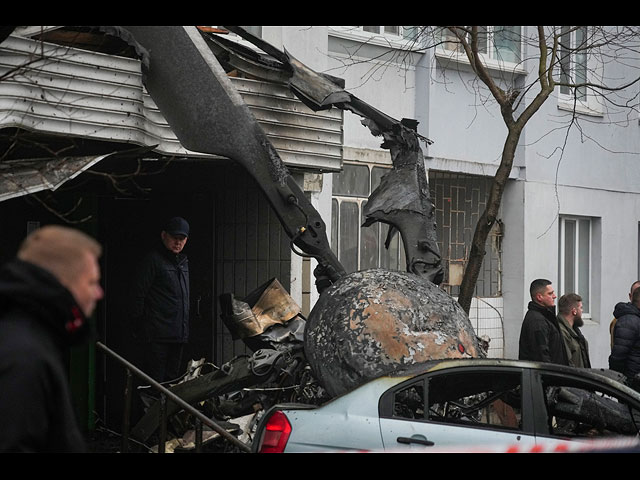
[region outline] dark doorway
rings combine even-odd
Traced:
[[[190,359],[206,358],[209,362],[213,355],[213,341],[215,316],[213,297],[213,277],[215,269],[213,257],[213,243],[214,208],[212,196],[207,189],[200,189],[192,179],[212,175],[208,168],[197,163],[186,162],[172,168],[152,183],[150,194],[142,198],[109,197],[102,200],[99,214],[101,231],[104,246],[103,271],[105,289],[104,312],[99,329],[101,342],[135,365],[139,365],[138,349],[131,336],[130,319],[130,290],[135,270],[140,260],[149,249],[157,247],[164,221],[173,216],[181,216],[187,219],[191,228],[190,237],[184,249],[189,258],[191,293],[191,307],[190,340],[184,355],[184,368]],[[97,361],[97,401],[98,415],[111,427],[119,429],[122,421],[125,375],[124,369],[113,361],[98,356]]]
[[[91,233],[102,243],[104,251],[101,263],[105,299],[99,304],[95,317],[99,340],[133,364],[137,364],[136,348],[131,340],[128,295],[134,270],[142,255],[159,240],[162,222],[167,218],[178,214],[190,222],[191,234],[185,249],[190,265],[191,305],[190,337],[184,361],[203,358],[217,365],[248,352],[242,340],[234,339],[219,317],[218,295],[231,292],[240,299],[271,278],[277,278],[286,289],[290,288],[291,251],[288,237],[257,182],[240,166],[228,160],[173,160],[160,174],[135,178],[140,190],[128,196],[116,194],[102,178],[84,174],[52,194],[64,212],[82,196],[83,210],[76,212],[79,219],[90,215],[91,221],[78,227]],[[84,424],[93,425],[93,413],[110,428],[121,431],[124,402],[125,369],[100,352],[76,359],[78,373],[73,375],[83,397],[78,404],[87,418]],[[0,203],[0,224],[3,234],[0,244],[0,258],[5,261],[12,257],[28,230],[47,223],[63,223],[39,204],[26,197]],[[131,171],[130,163],[115,159],[101,162],[99,167],[106,172]]]

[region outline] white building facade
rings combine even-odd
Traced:
[[[529,283],[538,277],[551,280],[558,296],[573,291],[583,296],[585,324],[582,330],[588,340],[593,367],[606,367],[610,348],[609,326],[615,303],[628,300],[629,285],[639,277],[640,173],[636,167],[640,146],[637,84],[618,94],[618,103],[637,107],[631,110],[603,104],[590,94],[575,96],[558,88],[525,128],[503,198],[501,218],[488,243],[484,269],[470,316],[479,333],[491,337],[491,355],[517,359],[520,326],[529,301]],[[346,79],[346,90],[393,117],[418,119],[418,132],[435,142],[424,149],[432,196],[438,212],[439,240],[447,273],[443,287],[455,296],[477,217],[486,200],[486,188],[499,163],[507,132],[497,105],[480,85],[464,57],[444,47],[423,49],[408,39],[412,27],[331,27],[280,26],[255,28],[265,40],[285,49],[313,69]],[[313,195],[314,203],[332,228],[332,244],[341,256],[349,242],[359,250],[358,258],[342,258],[351,267],[392,266],[398,251],[377,258],[365,249],[364,236],[348,219],[356,218],[368,190],[325,173],[321,190]],[[354,115],[344,114],[343,174],[351,169],[352,181],[358,169],[375,181],[375,167],[390,168],[389,154]],[[512,79],[516,85],[530,85],[536,70],[536,47],[526,42],[505,41],[487,50],[486,60],[494,75]],[[572,58],[570,76],[593,75],[587,71],[624,83],[637,76],[638,57],[625,59],[626,66],[613,62],[591,68],[596,59]],[[528,38],[534,27],[487,27],[489,33],[504,28]],[[299,296],[298,287],[292,274],[292,291]],[[578,107],[575,117],[572,112],[574,98]],[[293,273],[300,267],[292,262]],[[579,69],[589,61],[588,69]]]

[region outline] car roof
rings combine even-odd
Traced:
[[[396,370],[386,375],[391,377],[402,376],[414,376],[423,373],[448,368],[471,367],[506,367],[536,369],[543,369],[547,371],[554,371],[572,373],[597,373],[598,369],[588,369],[572,367],[553,363],[540,362],[521,360],[497,358],[455,358],[449,359],[430,360],[426,362],[413,364]]]
[[[606,369],[599,369],[593,368],[589,369],[573,367],[551,363],[520,360],[493,358],[458,358],[452,359],[433,360],[418,364],[414,364],[385,375],[384,377],[408,379],[426,373],[455,368],[479,367],[492,368],[512,368],[529,369],[564,374],[575,375],[606,383],[613,387],[624,391],[640,401],[640,393],[624,384],[625,377],[617,372]]]

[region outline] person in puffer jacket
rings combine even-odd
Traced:
[[[640,287],[633,292],[631,302],[627,303],[618,303],[614,310],[614,316],[617,320],[613,332],[613,342],[612,349],[609,359],[609,365],[610,369],[620,372],[629,378],[633,377],[640,372]]]

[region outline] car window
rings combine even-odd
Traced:
[[[428,418],[430,421],[520,430],[522,425],[521,388],[521,374],[517,372],[505,372],[479,371],[435,376],[429,379],[428,388]]]
[[[424,394],[423,381],[415,383],[403,388],[394,394],[393,407],[393,416],[396,418],[411,419],[425,419],[424,398]]]
[[[547,413],[547,421],[550,434],[565,437],[596,437],[626,435],[634,435],[639,432],[640,420],[640,411],[630,406],[628,402],[620,395],[605,386],[600,385],[585,381],[552,375],[541,375],[544,390]]]
[[[417,382],[406,386],[394,393],[393,414],[395,418],[428,420],[434,422],[465,424],[481,427],[503,428],[517,430],[521,429],[522,412],[520,395],[521,376],[520,372],[477,371],[453,374],[449,373],[434,375],[428,379],[428,395],[425,396],[424,382]]]

